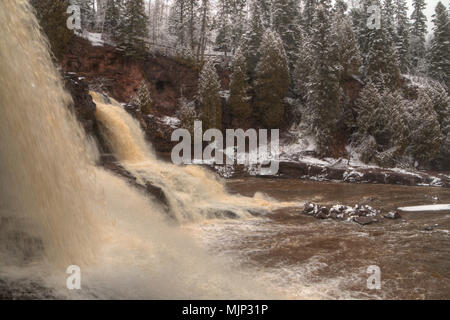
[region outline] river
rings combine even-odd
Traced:
[[[241,267],[258,270],[267,276],[268,281],[275,281],[291,298],[356,299],[448,299],[450,295],[450,213],[403,213],[400,220],[384,219],[377,224],[363,227],[355,223],[330,220],[318,220],[301,214],[300,208],[283,208],[264,217],[240,221],[210,221],[185,227],[211,252],[238,261]],[[442,203],[450,203],[450,190],[440,188],[379,185],[362,185],[305,181],[249,178],[229,181],[226,188],[231,192],[251,196],[256,192],[261,192],[275,199],[283,201],[311,201],[329,205],[338,203],[346,205],[368,204],[385,212],[401,206]],[[367,289],[367,267],[375,265],[381,268],[381,290],[371,290]],[[439,225],[432,231],[426,231],[425,227]]]

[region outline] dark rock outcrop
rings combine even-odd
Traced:
[[[298,162],[290,161],[281,161],[278,177],[283,178],[306,179],[321,181],[339,181],[351,183],[363,183],[386,184],[414,186],[421,185],[426,185],[450,188],[450,181],[449,177],[443,174],[434,174],[420,171],[412,173],[404,172],[399,172],[387,169],[377,168],[359,168],[355,169],[351,168],[327,166],[302,162],[300,159]]]
[[[70,107],[74,112],[78,120],[81,124],[87,133],[91,135],[95,135],[95,129],[96,117],[95,119],[96,106],[92,98],[89,93],[89,89],[88,85],[84,80],[73,73],[65,73],[63,78],[65,87],[72,97],[73,103]]]
[[[125,179],[129,184],[147,194],[154,199],[158,201],[168,214],[169,213],[170,205],[167,197],[164,191],[160,187],[156,186],[150,181],[144,181],[144,184],[138,183],[137,178],[130,172],[123,167],[120,163],[113,161],[104,161],[102,164],[104,168],[108,170]]]

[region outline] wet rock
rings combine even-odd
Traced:
[[[319,207],[321,208],[317,210],[319,211],[314,215],[316,219],[328,219],[330,217],[329,213],[329,209],[325,207]]]
[[[0,300],[42,300],[61,299],[54,291],[54,290],[44,286],[44,284],[34,281],[22,280],[0,279]]]
[[[315,217],[317,219],[330,219],[341,221],[353,221],[361,225],[367,225],[378,222],[380,217],[380,212],[370,206],[366,205],[356,205],[353,207],[342,205],[335,205],[329,209],[327,207],[323,206],[313,203],[306,203],[302,211],[302,213],[306,215]]]
[[[257,209],[252,208],[247,210],[250,214],[256,217],[262,216],[264,215],[266,215],[270,212],[267,210],[261,209],[257,208]]]
[[[379,220],[374,217],[361,216],[353,219],[353,221],[354,221],[359,224],[364,226],[367,225],[368,225],[379,222],[377,221]]]
[[[347,219],[350,213],[354,212],[353,208],[348,206],[340,205],[334,205],[330,210],[330,218],[337,220],[343,220]]]
[[[167,212],[169,211],[170,205],[167,197],[164,191],[160,187],[156,186],[150,181],[144,181],[145,184],[138,183],[137,178],[130,172],[123,167],[120,163],[116,162],[111,162],[105,161],[102,164],[104,168],[108,170],[125,179],[129,184],[138,189],[146,193],[151,196],[158,201]]]
[[[366,205],[356,205],[354,208],[354,212],[350,214],[351,216],[368,217],[372,217],[377,215],[378,213],[379,212],[370,206]]]
[[[433,231],[438,228],[440,227],[438,226],[440,225],[436,224],[432,226],[430,226],[426,225],[424,228],[425,231],[429,231],[429,232]]]
[[[148,115],[143,117],[144,124],[141,120],[141,126],[144,130],[146,134],[147,139],[151,142],[153,147],[159,152],[171,152],[174,147],[179,143],[171,141],[172,134],[176,128],[169,124],[156,117],[151,115]]]
[[[148,193],[152,195],[168,209],[170,206],[169,202],[164,191],[161,188],[154,185],[150,182],[146,182],[146,189]]]
[[[306,215],[312,216],[315,215],[318,211],[318,205],[313,203],[306,203],[304,206],[302,213]]]
[[[214,217],[217,218],[238,219],[239,217],[239,215],[232,211],[228,210],[218,210],[214,212]]]
[[[401,215],[396,211],[392,211],[383,215],[384,218],[394,220],[401,219]]]
[[[356,171],[348,171],[343,174],[343,181],[346,182],[358,183],[361,182],[364,175],[363,173]]]
[[[73,103],[68,107],[73,110],[78,120],[81,124],[87,133],[91,135],[95,135],[95,129],[96,119],[95,114],[96,110],[96,106],[92,98],[89,93],[89,89],[88,85],[84,79],[79,77],[73,73],[65,73],[63,76],[65,88],[69,92],[72,97]]]

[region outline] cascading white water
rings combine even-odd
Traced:
[[[54,290],[57,297],[86,298],[260,298],[276,296],[272,289],[266,288],[242,271],[236,271],[227,263],[214,259],[198,248],[182,230],[165,224],[163,208],[117,177],[95,166],[97,152],[67,108],[70,98],[64,91],[58,74],[53,65],[45,42],[31,8],[26,0],[1,0],[0,6],[0,131],[0,280],[17,276],[36,279]],[[230,208],[242,216],[246,216],[245,206],[269,206],[269,201],[230,196],[226,193],[222,184],[204,170],[194,167],[182,169],[159,162],[147,148],[139,127],[119,106],[102,104],[97,98],[99,120],[107,130],[106,135],[117,156],[127,168],[164,189],[179,222],[197,220],[208,216],[205,212]],[[67,291],[65,269],[72,264],[81,266],[83,283],[80,291]],[[29,238],[37,240],[36,248],[30,246]],[[37,250],[37,255],[29,254],[28,250]]]
[[[250,198],[230,195],[225,190],[223,183],[210,172],[198,166],[181,167],[162,161],[157,160],[154,154],[145,141],[144,134],[138,122],[131,117],[114,99],[107,99],[96,93],[91,93],[97,106],[97,118],[101,124],[102,133],[116,156],[123,165],[137,177],[149,181],[164,191],[169,200],[171,212],[180,223],[218,217],[227,212],[241,218],[252,217],[247,210],[252,209],[257,211],[265,208],[269,209],[280,204],[270,202],[261,197]]]
[[[93,204],[96,197],[96,190],[93,183],[93,154],[89,151],[90,147],[77,123],[66,107],[71,98],[63,89],[59,75],[52,64],[47,45],[39,30],[38,22],[32,14],[28,2],[7,0],[0,3],[0,103],[1,110],[0,123],[0,208],[3,221],[14,218],[14,223],[26,224],[22,228],[29,227],[29,232],[43,241],[46,255],[51,260],[66,264],[74,260],[85,260],[93,254],[95,239],[95,214],[101,214]]]

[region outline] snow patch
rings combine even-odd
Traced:
[[[440,205],[427,205],[423,206],[407,207],[398,208],[398,210],[405,212],[421,212],[428,211],[435,212],[446,211],[450,211],[450,204],[442,204]]]

